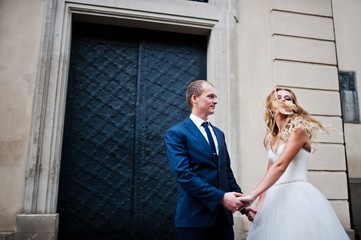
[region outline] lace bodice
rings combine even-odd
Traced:
[[[286,170],[283,174],[278,180],[275,184],[280,184],[289,182],[302,181],[308,181],[308,161],[310,154],[308,151],[302,148],[297,154],[293,160],[290,163]],[[285,146],[285,142],[278,147],[278,148],[275,153],[270,149],[268,153],[268,157],[271,162],[275,163],[283,151]]]

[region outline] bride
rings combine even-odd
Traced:
[[[246,240],[305,240],[338,240],[349,239],[331,205],[321,192],[308,182],[307,175],[307,165],[311,150],[311,139],[319,129],[325,130],[322,124],[314,118],[298,104],[295,94],[290,89],[276,88],[266,98],[265,122],[267,127],[267,131],[264,141],[265,147],[269,149],[268,154],[269,161],[266,174],[251,194],[239,197],[242,202],[250,204],[259,197],[257,204],[246,208],[247,217],[253,223]]]

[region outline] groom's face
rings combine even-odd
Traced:
[[[217,96],[218,98],[217,93],[214,88],[214,87],[209,84],[205,83],[204,83],[202,87],[203,90],[201,95],[197,97],[194,97],[193,107],[195,108],[194,110],[199,114],[203,116],[208,116],[214,114],[216,105],[218,103]]]

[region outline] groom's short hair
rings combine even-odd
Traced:
[[[203,92],[203,84],[208,84],[212,86],[213,88],[213,84],[205,80],[193,80],[189,85],[187,89],[186,95],[186,99],[187,103],[192,110],[193,105],[192,103],[192,99],[191,99],[193,95],[197,96],[197,97],[201,95]]]

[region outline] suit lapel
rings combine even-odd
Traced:
[[[208,151],[212,152],[211,148],[207,141],[202,134],[198,128],[190,118],[187,118],[184,122],[186,127],[192,135],[194,135],[199,141],[206,149]]]
[[[186,127],[189,131],[192,134],[197,138],[202,145],[208,152],[211,156],[215,163],[217,162],[217,158],[214,157],[213,154],[212,148],[210,146],[208,142],[200,131],[199,129],[190,118],[187,118],[184,122],[184,123]],[[217,138],[218,144],[219,142],[219,133],[214,132]],[[218,150],[220,149],[218,145]],[[215,129],[214,127],[213,129]]]

